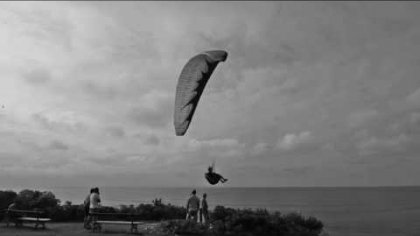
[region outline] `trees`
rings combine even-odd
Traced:
[[[18,193],[15,202],[18,209],[28,210],[39,209],[50,209],[54,208],[58,206],[60,202],[60,200],[56,199],[55,195],[52,192],[46,191],[43,192],[25,189]]]

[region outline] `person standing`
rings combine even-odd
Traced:
[[[201,202],[200,217],[200,222],[205,224],[206,225],[210,224],[209,223],[208,205],[207,200],[207,194],[205,193],[204,192],[203,197]]]
[[[191,194],[191,197],[188,199],[187,204],[187,220],[191,220],[191,219],[195,222],[197,222],[197,217],[200,206],[200,200],[196,195],[196,190],[194,189]]]
[[[89,209],[89,225],[93,220],[93,227],[95,227],[95,222],[97,221],[97,217],[99,217],[95,214],[99,212],[100,204],[101,201],[99,193],[99,188],[95,187],[97,188],[94,188],[92,193],[90,195],[89,202],[90,200]]]
[[[92,188],[91,187],[90,192],[87,196],[84,201],[84,228],[86,229],[90,229],[89,220],[90,201],[90,195],[93,193],[94,189]]]

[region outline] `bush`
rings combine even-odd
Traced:
[[[290,213],[284,217],[286,225],[290,225],[289,230],[290,235],[299,235],[306,236],[319,235],[323,229],[323,225],[320,221],[313,217],[306,218],[301,215],[297,213]]]
[[[206,226],[193,222],[185,220],[170,220],[170,221],[163,225],[163,226],[168,234],[183,235],[203,235],[208,234],[208,231]]]
[[[17,196],[15,199],[16,208],[25,210],[38,209],[49,209],[57,207],[60,202],[60,200],[56,199],[54,194],[50,192],[43,192],[30,190],[26,189],[27,190],[22,190]]]
[[[71,202],[67,202],[62,206],[58,206],[52,210],[50,216],[53,221],[62,222],[69,222],[67,221],[76,222],[82,222],[84,218],[84,207],[81,203],[81,205],[74,205],[73,206]]]
[[[72,205],[72,202],[67,201],[62,205],[60,205],[60,200],[56,199],[55,195],[50,192],[43,192],[25,189],[19,192],[18,194],[12,191],[0,191],[0,210],[6,209],[11,203],[15,203],[17,209],[24,210],[43,210],[43,215],[42,216],[51,218],[54,221],[64,222],[65,221],[73,221],[82,222],[84,217],[84,205]],[[161,199],[154,199],[151,204],[139,204],[138,206],[130,205],[122,205],[118,208],[107,206],[101,207],[100,212],[103,213],[124,213],[118,216],[109,216],[120,219],[129,219],[131,216],[123,214],[134,214],[137,220],[149,220],[154,221],[174,219],[182,219],[186,216],[186,211],[185,207],[174,206],[170,204],[164,204]],[[4,216],[4,210],[0,214],[0,221]]]
[[[279,212],[271,213],[264,209],[254,210],[245,209],[243,210],[234,210],[229,208],[225,208],[221,206],[217,206],[212,214],[212,218],[214,227],[212,230],[214,234],[218,235],[222,234],[227,235],[250,236],[257,235],[277,236],[281,235],[288,236],[316,236],[321,233],[323,226],[322,222],[312,217],[306,218],[297,213],[293,213],[283,216]]]
[[[14,202],[16,198],[17,195],[18,194],[13,191],[0,191],[0,222],[4,217],[4,210],[8,208],[8,206]]]
[[[170,204],[165,204],[160,201],[156,202],[157,201],[153,201],[154,204],[141,204],[139,205],[135,208],[135,212],[141,220],[155,220],[153,221],[160,220],[177,219],[181,219],[185,218],[186,212],[186,208],[177,206],[174,206]]]

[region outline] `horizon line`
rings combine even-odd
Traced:
[[[256,189],[261,188],[259,189],[266,188],[264,189],[271,188],[273,189],[278,188],[290,188],[288,189],[295,188],[295,189],[302,188],[308,189],[311,188],[399,188],[416,187],[420,187],[420,185],[354,185],[332,186],[334,185],[328,186],[124,186],[108,185],[110,186],[103,185],[103,186],[99,185],[96,187],[103,188],[150,188],[148,189],[155,188],[162,188],[173,189],[178,188],[185,189],[204,188],[209,189],[213,188],[218,189],[226,189],[243,188],[241,189],[247,188],[252,189],[250,188]],[[80,185],[78,186],[43,186],[25,187],[21,186],[13,187],[7,186],[9,187],[3,187],[5,186],[0,187],[0,191],[18,189],[29,189],[33,190],[42,189],[48,189],[71,188],[89,188],[93,186],[86,186]]]

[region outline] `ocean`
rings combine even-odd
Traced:
[[[293,212],[299,212],[306,216],[314,216],[324,223],[326,233],[331,236],[366,236],[370,235],[391,236],[420,236],[420,187],[337,187],[296,188],[292,187],[276,188],[196,188],[200,197],[204,192],[208,194],[208,201],[210,209],[217,205],[235,208],[263,208],[284,213]],[[121,204],[131,205],[129,204],[149,203],[156,198],[161,198],[163,202],[175,205],[185,205],[192,188],[145,188],[123,187],[101,187],[100,189],[103,205],[110,205],[117,206]],[[88,193],[89,189],[80,187],[49,188],[62,202],[69,200],[74,204],[81,204]]]

